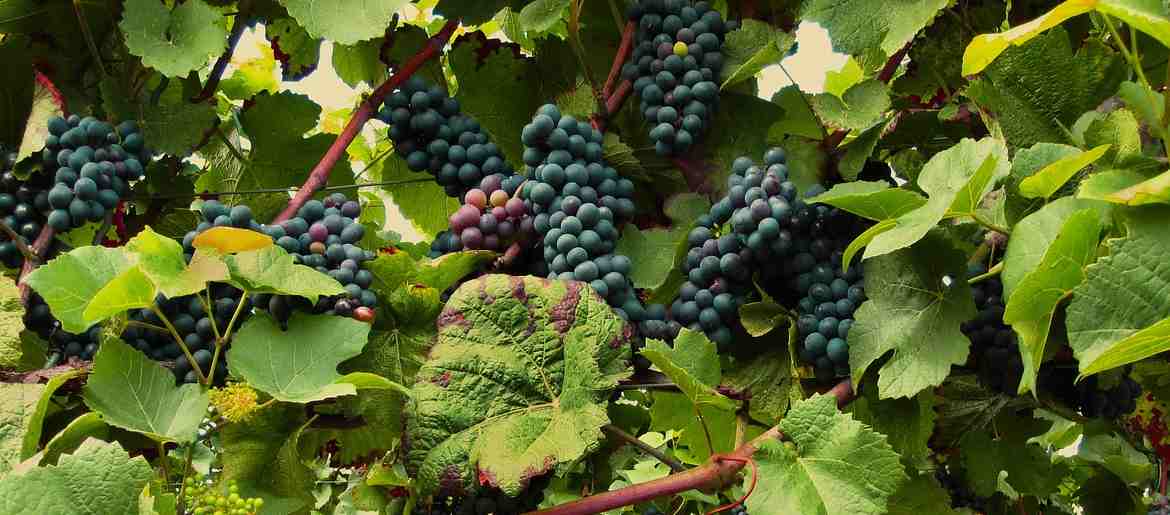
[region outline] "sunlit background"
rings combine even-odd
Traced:
[[[802,91],[812,94],[823,92],[827,72],[841,69],[848,62],[848,56],[834,52],[827,32],[815,23],[803,22],[796,31],[798,51],[782,60],[783,70],[780,65],[767,66],[759,75],[759,97],[770,100],[777,91],[795,82]],[[353,107],[360,94],[368,92],[370,87],[352,88],[340,79],[332,65],[333,46],[331,42],[322,42],[317,69],[299,81],[280,81],[279,63],[273,72],[274,80],[280,83],[282,89],[306,95],[323,108],[322,117],[331,112]],[[271,53],[263,24],[258,24],[253,28],[245,31],[238,44],[231,63],[223,76],[228,77],[242,64],[264,58]],[[388,196],[382,195],[387,207],[388,218],[387,229],[400,233],[405,241],[421,241],[424,237],[397,210]],[[420,14],[409,4],[401,14],[408,19],[415,19]],[[373,130],[366,130],[364,136],[372,140],[376,136]],[[360,172],[363,163],[353,163],[354,173]],[[503,32],[489,35],[494,38],[507,39]]]

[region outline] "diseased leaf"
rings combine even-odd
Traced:
[[[591,289],[581,283],[492,275],[464,283],[451,297],[438,320],[439,338],[417,376],[413,416],[408,419],[408,469],[414,472],[420,492],[432,492],[441,486],[473,485],[478,477],[514,496],[528,480],[560,464],[573,462],[600,446],[601,427],[608,422],[605,406],[610,391],[629,373],[629,343],[633,328],[622,321]]]
[[[352,318],[294,313],[288,321],[287,330],[282,330],[270,316],[259,314],[250,318],[239,330],[228,353],[233,372],[258,390],[262,391],[281,401],[304,403],[356,393],[354,384],[340,381],[343,376],[336,371],[341,362],[358,355],[366,344],[370,326]]]
[[[198,234],[192,241],[192,245],[197,249],[213,249],[224,254],[233,254],[241,252],[259,250],[274,246],[272,238],[264,234],[251,230],[232,227],[213,227]]]
[[[218,55],[226,46],[227,33],[224,20],[218,11],[201,0],[190,0],[170,9],[163,3],[150,0],[128,0],[122,11],[123,17],[119,26],[125,37],[126,46],[131,53],[141,58],[144,65],[154,68],[167,77],[178,77],[206,66],[211,56]]]
[[[1170,234],[1165,225],[1170,209],[1163,207],[1147,207],[1134,213],[1126,222],[1127,237],[1108,240],[1109,254],[1086,268],[1084,281],[1073,290],[1073,298],[1067,310],[1067,330],[1070,344],[1079,361],[1082,377],[1137,361],[1170,349],[1170,270],[1165,265],[1165,257],[1170,251]]]
[[[45,139],[49,134],[47,122],[49,118],[62,115],[61,111],[51,93],[42,83],[36,82],[33,89],[31,109],[26,120],[19,126],[23,126],[23,137],[18,140],[19,144],[16,158],[19,162],[44,148]]]
[[[825,395],[815,395],[809,399],[796,403],[779,425],[780,430],[795,446],[790,446],[775,440],[767,440],[753,456],[759,465],[755,492],[747,498],[747,509],[754,513],[782,513],[798,515],[815,515],[829,513],[843,513],[876,515],[885,513],[888,500],[907,478],[896,453],[881,434],[837,410],[836,398]]]
[[[870,366],[892,350],[892,355],[882,366],[878,379],[878,390],[882,399],[914,396],[924,389],[941,384],[949,374],[951,366],[965,363],[970,342],[960,330],[960,324],[975,317],[976,312],[969,285],[960,279],[944,285],[944,275],[953,278],[964,277],[965,256],[941,236],[931,235],[911,247],[867,262],[865,269],[867,301],[855,312],[855,322],[849,333],[851,376],[858,382]]]
[[[83,513],[78,509],[84,506],[84,513],[97,513],[113,515],[139,515],[138,501],[141,490],[155,475],[149,463],[141,456],[131,458],[118,444],[88,440],[73,454],[61,456],[59,464],[33,468],[24,474],[6,476],[0,483],[0,512],[13,515],[34,515]]]
[[[132,347],[117,339],[105,339],[95,356],[92,372],[87,380],[83,395],[86,405],[100,413],[107,424],[144,434],[161,442],[190,442],[195,440],[198,427],[206,411],[209,401],[207,394],[196,384],[175,385],[174,374]]]

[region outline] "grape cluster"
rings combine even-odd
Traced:
[[[1085,378],[1076,384],[1080,399],[1080,410],[1085,417],[1113,419],[1118,418],[1131,412],[1136,408],[1137,399],[1142,393],[1142,387],[1128,375],[1121,377],[1118,383],[1108,388],[1102,388],[1097,375],[1093,375]]]
[[[67,119],[59,117],[49,118],[48,125],[49,135],[46,140],[43,158],[45,170],[53,175],[55,185],[48,191],[47,200],[51,211],[47,213],[47,222],[56,232],[63,232],[82,225],[88,221],[101,221],[129,191],[129,182],[140,179],[144,174],[144,168],[151,158],[142,136],[134,122],[126,120],[116,127],[92,117],[81,118],[73,114]]]
[[[37,292],[31,292],[25,313],[22,317],[25,327],[50,343],[51,347],[59,351],[65,360],[74,357],[83,360],[91,360],[96,352],[100,342],[101,330],[100,326],[93,326],[83,333],[75,334],[64,331],[61,327],[59,321],[52,316],[49,306]]]
[[[1150,505],[1147,510],[1147,515],[1170,515],[1170,499],[1165,495],[1158,494]]]
[[[1017,391],[1024,369],[1016,335],[1012,328],[1003,322],[1005,306],[1002,281],[998,276],[977,282],[972,285],[972,294],[978,311],[975,318],[962,324],[961,331],[972,341],[972,353],[978,377],[983,384],[994,391],[1014,395]],[[972,265],[967,272],[970,277],[975,277],[985,273],[986,269],[979,265]]]
[[[430,173],[451,197],[462,198],[467,191],[478,186],[485,177],[498,175],[501,179],[516,174],[495,144],[490,142],[477,121],[461,113],[458,101],[448,96],[442,87],[431,85],[421,78],[411,77],[399,90],[388,95],[378,118],[390,125],[388,133],[398,154],[405,157],[408,167],[413,171]]]
[[[549,481],[543,477],[534,480],[526,490],[516,497],[509,497],[498,489],[488,488],[481,488],[473,494],[461,497],[445,497],[437,498],[428,506],[419,506],[414,509],[414,515],[517,515],[535,510],[544,499],[543,492]]]
[[[213,283],[209,289],[211,305],[205,305],[205,299],[198,294],[159,300],[158,307],[177,332],[201,370],[206,374],[210,374],[218,333],[223,335],[238,308],[239,315],[234,326],[238,329],[251,313],[251,302],[242,295],[241,291],[227,284]],[[130,321],[147,324],[152,327],[136,324],[128,326],[122,334],[122,339],[155,361],[174,363],[172,370],[178,381],[185,383],[195,383],[199,380],[192,365],[171,333],[166,329],[164,321],[149,309],[131,311],[128,317]],[[213,378],[213,383],[219,383],[226,379],[227,372],[226,355],[221,352]]]
[[[620,235],[617,226],[633,217],[635,209],[632,199],[634,184],[619,176],[616,170],[606,165],[602,156],[602,134],[588,123],[560,113],[555,105],[548,104],[539,108],[532,121],[523,128],[524,160],[529,169],[529,178],[520,190],[527,211],[533,214],[533,227],[542,239],[544,260],[549,269],[548,278],[586,282],[625,319],[638,323],[640,328],[656,335],[665,329],[665,309],[661,306],[643,306],[628,278],[631,262],[627,256],[613,253]]]
[[[641,111],[652,128],[649,134],[659,154],[665,156],[686,152],[710,125],[718,99],[719,87],[717,82],[723,63],[722,47],[725,34],[738,26],[734,21],[724,22],[719,12],[711,8],[708,2],[684,0],[644,0],[630,7],[629,18],[638,24],[634,48],[630,61],[622,67],[622,78],[633,82],[633,90],[639,93]]]
[[[0,216],[5,224],[16,232],[27,243],[35,239],[45,224],[45,214],[49,209],[48,190],[52,185],[51,176],[43,173],[35,173],[26,180],[21,180],[14,171],[17,154],[0,149]],[[24,257],[7,233],[0,233],[0,263],[9,268],[19,268],[23,265]]]
[[[227,481],[226,489],[209,481],[206,477],[188,476],[185,481],[183,492],[183,503],[185,515],[253,515],[259,512],[264,503],[261,497],[244,498],[240,495],[238,486],[235,480]]]
[[[504,178],[498,175],[490,175],[482,180],[479,188],[468,190],[464,198],[464,204],[449,218],[450,230],[435,240],[439,245],[435,249],[441,254],[461,250],[480,250],[502,251],[514,243],[528,243],[535,237],[534,225],[523,200],[515,195],[524,177],[515,175]]]
[[[941,465],[935,471],[935,478],[939,483],[949,494],[952,508],[969,508],[976,513],[985,513],[988,503],[988,499],[977,495],[959,474],[952,473],[946,465]]]

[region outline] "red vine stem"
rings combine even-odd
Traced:
[[[637,27],[633,20],[626,22],[622,35],[621,41],[616,53],[602,93],[605,98],[609,98],[613,92],[614,87],[620,77],[622,68],[629,56],[632,50],[633,42]]]
[[[190,100],[193,103],[199,103],[211,98],[214,94],[231,59],[244,30],[247,26],[251,0],[241,0],[237,8],[238,13],[234,21],[233,26],[228,38],[226,48],[217,60],[201,92]]]
[[[735,482],[739,473],[752,459],[752,455],[767,441],[784,439],[777,425],[728,454],[714,455],[704,465],[662,478],[591,496],[543,510],[531,512],[527,515],[590,515],[649,501],[660,497],[678,494],[693,489],[716,489]],[[827,393],[837,398],[839,408],[854,400],[854,393],[850,379],[844,379]]]
[[[359,133],[366,122],[373,116],[384,97],[408,79],[427,61],[436,56],[447,43],[459,25],[459,19],[447,21],[440,31],[427,42],[424,47],[360,104],[341,133],[311,172],[309,177],[283,211],[271,223],[279,223],[292,217],[318,190],[324,186],[333,167],[345,154],[347,148]]]

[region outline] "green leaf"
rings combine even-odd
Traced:
[[[829,513],[846,513],[864,515],[876,515],[885,513],[888,500],[907,478],[896,453],[883,436],[838,410],[834,396],[816,395],[809,399],[795,404],[778,427],[795,446],[790,446],[775,440],[765,441],[754,455],[758,470],[755,492],[747,498],[747,509],[754,513],[783,513],[797,515],[815,515]]]
[[[800,19],[817,23],[828,31],[835,51],[867,57],[866,61],[876,63],[883,58],[896,52],[932,21],[935,17],[948,3],[944,0],[927,0],[923,1],[899,0],[893,2],[880,0],[812,0],[802,4]]]
[[[764,128],[771,127],[783,118],[784,110],[777,105],[752,95],[725,91],[720,94],[720,105],[714,114],[711,126],[706,137],[706,145],[712,152],[711,163],[717,171],[708,176],[708,183],[719,193],[725,186],[725,180],[735,159],[741,156],[762,156],[766,150],[778,142],[769,140],[769,134]],[[783,146],[788,151],[790,176],[794,178],[816,176],[820,168],[806,148],[787,143]],[[744,131],[741,127],[759,127],[760,130]]]
[[[1125,81],[1119,86],[1118,95],[1124,102],[1126,106],[1136,114],[1143,124],[1147,125],[1154,137],[1163,137],[1166,133],[1167,129],[1163,121],[1165,106],[1165,100],[1162,93],[1152,91],[1148,86],[1130,81]]]
[[[780,141],[784,135],[794,135],[812,139],[820,139],[825,136],[816,117],[803,97],[805,95],[796,85],[788,85],[776,92],[770,101],[783,109],[783,116],[768,128],[768,139],[774,141]]]
[[[1115,434],[1097,434],[1082,438],[1077,448],[1077,457],[1092,463],[1098,463],[1131,485],[1139,486],[1149,479],[1153,472],[1153,466],[1147,456],[1133,447],[1130,443],[1120,436]]]
[[[265,34],[271,46],[281,49],[280,59],[282,76],[283,80],[299,80],[316,69],[319,64],[321,39],[310,36],[301,25],[291,18],[284,15],[268,22],[265,27]],[[277,90],[271,90],[274,94]]]
[[[725,59],[723,67],[723,80],[720,88],[725,90],[730,86],[755,77],[763,68],[781,61],[796,40],[792,33],[777,30],[767,23],[751,19],[744,19],[740,28],[727,34],[722,49]]]
[[[1033,270],[1020,280],[1008,298],[1003,318],[1005,323],[1011,325],[1020,337],[1019,347],[1024,365],[1023,377],[1019,386],[1020,393],[1036,389],[1036,375],[1044,358],[1044,353],[1050,327],[1058,305],[1077,286],[1085,280],[1084,267],[1095,261],[1102,228],[1099,213],[1091,207],[1074,212],[1066,219],[1059,232],[1043,252],[1043,257]]]
[[[894,495],[890,497],[888,515],[920,515],[924,514],[941,515],[957,515],[961,512],[955,511],[951,506],[951,501],[947,490],[941,487],[931,474],[923,474],[919,475],[912,475],[911,480],[904,483]]]
[[[836,184],[828,191],[807,200],[807,203],[825,203],[862,217],[877,221],[893,219],[921,207],[926,203],[926,199],[916,192],[899,188],[891,188],[886,181],[856,181]]]
[[[235,66],[235,71],[220,83],[220,91],[233,100],[246,100],[262,92],[276,93],[281,88],[277,79],[275,55],[271,44],[262,43],[257,45],[260,56],[245,61]],[[272,20],[266,27],[266,33],[272,30],[272,23],[279,20]],[[335,60],[341,46],[337,44],[334,48]],[[284,47],[285,39],[280,40],[282,51],[288,52]],[[334,65],[340,76],[341,71],[335,61]]]
[[[44,146],[45,138],[49,135],[47,122],[49,118],[62,114],[51,92],[39,82],[35,82],[33,90],[31,109],[27,118],[23,123],[23,137],[19,140],[19,147],[17,151],[17,162],[38,153]]]
[[[1140,0],[1098,0],[1095,5],[1096,10],[1108,16],[1113,16],[1156,39],[1164,46],[1170,46],[1170,19],[1167,19],[1167,10],[1165,4]]]
[[[44,465],[58,462],[60,455],[72,453],[89,438],[109,441],[109,427],[104,421],[99,413],[93,412],[87,412],[71,421],[66,427],[56,434],[52,438],[45,446],[40,464]]]
[[[769,299],[742,304],[738,310],[741,323],[748,334],[754,337],[764,336],[790,319],[789,310]]]
[[[1137,206],[1152,204],[1165,204],[1170,203],[1170,171],[1158,175],[1152,178],[1144,180],[1138,174],[1121,170],[1109,170],[1093,176],[1083,184],[1079,197],[1099,199],[1122,205]],[[1114,187],[1120,188],[1112,191]]]
[[[991,496],[1000,490],[1001,472],[1007,472],[1005,482],[1019,494],[1045,496],[1055,493],[1063,475],[1058,472],[1062,465],[1054,464],[1048,453],[1038,445],[1026,443],[1023,439],[1006,437],[997,439],[987,432],[973,432],[966,433],[960,444],[962,463],[973,491],[980,496]]]
[[[1170,231],[1165,231],[1165,221],[1170,214],[1165,207],[1148,207],[1134,213],[1127,222],[1128,236],[1108,241],[1109,255],[1086,268],[1086,280],[1073,290],[1073,298],[1067,309],[1067,330],[1070,344],[1079,361],[1081,374],[1085,376],[1134,362],[1170,349],[1170,270],[1165,267],[1165,257],[1170,250]]]
[[[679,434],[675,451],[676,456],[686,463],[699,464],[710,458],[711,453],[728,453],[735,449],[736,416],[733,411],[723,410],[711,405],[696,408],[703,418],[698,417],[695,406],[684,394],[668,392],[654,392],[651,410],[651,431],[672,432]],[[711,435],[710,446],[707,439],[707,434]]]
[[[43,411],[40,417],[36,416],[39,401],[45,389],[45,385],[35,384],[5,383],[0,385],[0,477],[6,474],[27,457],[23,456],[24,438],[36,423],[36,435],[40,435],[40,425],[43,421]],[[33,443],[33,452],[35,453],[37,441]]]
[[[133,309],[145,308],[154,305],[158,290],[154,284],[138,265],[124,271],[104,285],[90,300],[82,315],[83,320],[87,325],[102,321],[114,315]]]
[[[333,278],[307,266],[295,264],[293,258],[283,248],[274,245],[257,250],[242,252],[224,258],[230,271],[231,283],[241,289],[254,293],[271,293],[304,297],[315,304],[319,296],[330,296],[344,293],[344,288]]]
[[[1080,170],[1101,158],[1110,148],[1110,144],[1104,144],[1088,151],[1082,152],[1062,158],[1046,166],[1037,172],[1023,179],[1019,185],[1020,192],[1027,198],[1049,198],[1055,193]]]
[[[83,314],[98,291],[117,276],[133,265],[124,248],[82,247],[61,255],[35,270],[24,279],[48,304],[54,317],[60,321],[63,330],[76,334],[84,332],[92,323],[85,320]]]
[[[157,441],[190,442],[195,440],[198,427],[205,413],[209,402],[207,394],[196,384],[175,385],[174,374],[132,347],[116,339],[105,339],[95,356],[93,368],[83,392],[84,402],[93,410],[102,414],[105,421],[110,425],[141,433]]]
[[[737,403],[714,390],[721,380],[721,369],[715,344],[708,339],[703,333],[684,328],[674,342],[673,348],[660,340],[649,339],[641,353],[677,385],[682,392],[697,406],[709,405],[722,410],[733,411]]]
[[[380,61],[380,53],[384,43],[383,38],[376,38],[349,45],[341,44],[334,44],[333,49],[332,64],[338,75],[350,87],[357,87],[363,82],[372,87],[377,87],[385,78],[388,72],[386,64]],[[400,44],[395,39],[394,44]]]
[[[748,361],[738,360],[724,372],[722,385],[750,396],[749,413],[752,418],[768,425],[773,425],[779,422],[792,403],[798,402],[804,398],[804,392],[788,351],[777,349],[755,357]]]
[[[250,318],[240,329],[228,354],[233,373],[244,379],[252,386],[281,401],[303,403],[356,393],[354,384],[339,382],[342,377],[336,370],[341,362],[358,355],[366,344],[370,326],[354,319],[334,316],[294,313],[289,320],[286,332],[269,316],[257,315]]]
[[[182,244],[154,232],[149,226],[126,243],[126,247],[138,264],[137,268],[154,283],[164,295],[170,298],[192,294],[204,290],[207,282],[220,282],[228,279],[228,270],[225,264],[215,256],[199,252],[200,258],[192,260],[190,268],[183,254]]]
[[[408,221],[426,239],[431,239],[449,227],[449,218],[458,208],[460,204],[458,200],[447,196],[444,190],[426,173],[410,171],[404,158],[396,154],[387,157],[370,170],[376,173],[367,174],[377,182],[416,181],[408,183],[386,185],[381,188],[387,193],[399,211],[401,217]]]
[[[936,413],[935,408],[936,399],[932,392],[921,393],[911,398],[899,399],[879,399],[875,388],[867,388],[859,398],[850,404],[849,411],[855,419],[876,431],[887,435],[888,442],[893,449],[909,467],[919,470],[930,470],[934,465],[931,461],[932,452],[928,445],[935,428]]]
[[[321,2],[313,0],[279,0],[293,18],[314,38],[324,38],[340,44],[348,45],[383,35],[395,12],[407,4],[410,0],[332,0],[328,2]]]
[[[61,456],[59,464],[33,468],[23,475],[9,475],[0,481],[0,512],[13,515],[71,514],[76,513],[97,513],[113,515],[138,515],[138,500],[140,492],[155,475],[151,467],[142,456],[132,458],[117,444],[88,440],[74,454]]]
[[[191,152],[217,120],[214,103],[206,102],[194,103],[190,101],[190,93],[186,91],[184,81],[178,80],[171,80],[158,96],[156,102],[153,95],[144,95],[136,101],[133,112],[151,149],[177,156],[186,156]]]
[[[21,460],[29,459],[35,455],[39,447],[45,420],[50,407],[53,403],[53,397],[58,389],[69,380],[80,376],[85,372],[80,369],[73,369],[52,377],[44,386],[30,419],[28,428],[23,434],[20,456]]]
[[[851,373],[858,383],[870,366],[892,350],[892,354],[882,366],[878,381],[880,398],[911,397],[926,388],[938,385],[949,375],[951,366],[965,363],[970,342],[960,330],[960,324],[975,317],[976,311],[967,282],[953,279],[965,277],[965,256],[940,235],[931,235],[911,247],[867,262],[865,269],[867,301],[858,309],[849,336]],[[953,278],[949,287],[943,283],[944,275]]]
[[[390,254],[380,254],[376,259],[365,264],[365,269],[370,270],[374,278],[372,289],[387,299],[394,291],[407,284],[416,284],[432,288],[439,291],[445,291],[468,275],[494,259],[495,254],[487,251],[463,251],[447,254],[436,259],[424,258],[418,259],[404,252],[397,252]]]
[[[982,34],[975,37],[968,45],[963,56],[962,74],[966,76],[976,74],[982,71],[1010,46],[1018,46],[1022,45],[1041,33],[1058,25],[1070,18],[1091,11],[1093,6],[1088,2],[1065,1],[1037,18],[999,34]]]
[[[1102,117],[1091,121],[1083,134],[1084,144],[1088,146],[1111,145],[1105,156],[1105,162],[1110,162],[1120,165],[1125,163],[1129,157],[1140,155],[1142,148],[1140,125],[1133,113],[1124,108],[1119,108]]]
[[[303,406],[279,403],[256,413],[245,421],[223,425],[220,440],[222,447],[223,479],[240,481],[241,496],[261,494],[264,498],[264,513],[295,513],[308,502],[313,486],[313,478],[304,474],[303,467],[298,464],[280,460],[280,454],[295,433],[300,432],[305,419]],[[279,462],[285,466],[279,467],[273,466]],[[282,509],[269,505],[284,505]],[[277,496],[283,499],[272,499]]]
[[[704,198],[694,193],[685,193],[671,196],[664,205],[664,211],[672,222],[670,228],[652,228],[644,230],[640,229],[633,224],[626,224],[614,253],[630,257],[632,265],[629,276],[636,288],[655,289],[661,287],[685,256],[686,248],[686,236],[697,217],[707,212],[711,204]]]
[[[896,218],[895,226],[873,237],[866,248],[864,259],[868,259],[907,247],[920,239],[943,218],[949,216],[969,216],[974,213],[984,195],[991,190],[997,180],[1007,175],[1009,170],[1006,148],[1001,141],[990,138],[985,138],[978,141],[965,139],[955,146],[937,154],[929,160],[918,178],[918,186],[929,196],[925,204]]]
[[[224,27],[224,19],[218,11],[201,0],[191,0],[178,5],[172,10],[162,3],[149,0],[128,0],[124,6],[122,19],[119,26],[125,37],[126,46],[132,54],[141,58],[144,65],[154,68],[167,77],[178,77],[206,66],[211,56],[219,55],[226,46],[227,32]]]
[[[536,0],[523,7],[520,11],[519,22],[522,29],[531,34],[539,34],[547,31],[560,21],[569,5],[570,0]]]
[[[23,319],[25,308],[21,300],[18,288],[14,282],[4,281],[0,286],[0,369],[23,371],[41,368],[45,362],[44,343],[32,333],[25,330]]]
[[[830,128],[849,130],[861,130],[866,129],[881,121],[883,115],[891,106],[888,85],[875,79],[871,79],[852,86],[840,98],[828,93],[817,94],[811,98],[812,105],[822,121]]]
[[[844,153],[838,164],[838,170],[844,180],[855,181],[874,151],[888,124],[882,122],[874,125],[856,137],[844,147]]]
[[[1017,285],[1027,275],[1033,272],[1040,264],[1046,251],[1054,241],[1069,217],[1076,212],[1088,208],[1095,208],[1099,214],[1101,225],[1108,225],[1110,211],[1109,206],[1104,203],[1066,197],[1057,199],[1018,222],[1013,229],[1013,238],[1009,239],[1004,258],[1004,268],[1001,276],[1004,288],[1003,298],[1010,299]]]
[[[590,289],[581,283],[492,275],[464,283],[451,297],[438,320],[439,338],[418,374],[414,388],[414,415],[408,419],[408,437],[412,443],[407,455],[407,468],[415,473],[420,493],[434,492],[440,483],[472,485],[478,476],[512,496],[520,492],[526,481],[558,465],[574,462],[601,446],[601,427],[608,422],[605,405],[618,380],[629,375],[629,341],[633,331]]]
[[[1070,43],[1070,35],[1062,28],[1055,28],[1020,47],[1009,49],[977,79],[971,82],[966,91],[967,96],[973,100],[983,113],[983,117],[1000,126],[1008,143],[1015,148],[1025,148],[1039,142],[1072,143],[1069,130],[1081,114],[1095,109],[1101,102],[1115,93],[1128,68],[1123,59],[1099,41],[1090,39],[1074,50]]]
[[[442,307],[438,289],[417,285],[399,287],[382,298],[390,316],[379,317],[371,331],[368,342],[361,355],[346,363],[345,369],[373,372],[401,384],[411,384],[436,338],[435,320]]]
[[[475,25],[488,22],[499,11],[505,7],[512,7],[515,12],[525,3],[517,0],[438,0],[434,12],[448,19],[462,18],[463,23]]]
[[[830,70],[825,73],[825,77],[824,92],[829,93],[840,98],[844,96],[846,91],[851,87],[861,82],[865,79],[865,72],[861,68],[856,59],[849,57],[839,70]]]

